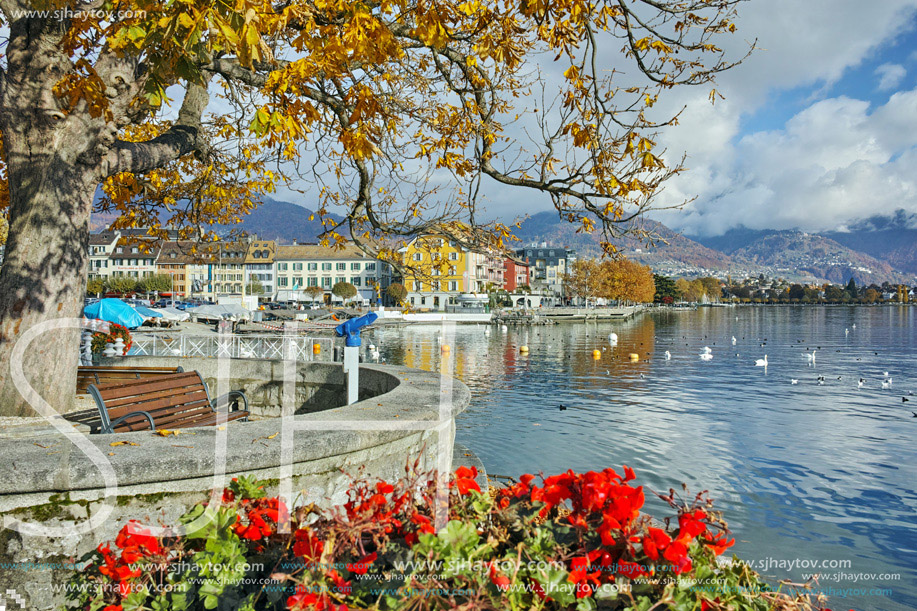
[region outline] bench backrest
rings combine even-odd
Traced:
[[[79,366],[77,376],[77,394],[85,394],[90,383],[98,386],[130,381],[183,371],[182,367],[142,367],[108,366]]]
[[[153,417],[157,429],[168,428],[169,423],[213,413],[207,388],[199,373],[194,371],[158,375],[128,382],[89,387],[89,393],[95,396],[97,402],[105,405],[107,413],[101,414],[103,421],[103,431],[113,421],[132,412],[142,411],[147,412]],[[116,430],[120,432],[148,428],[147,422],[141,415],[129,419],[119,425]]]

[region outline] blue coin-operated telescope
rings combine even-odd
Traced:
[[[345,347],[353,347],[357,348],[361,346],[360,332],[362,328],[371,324],[379,317],[376,313],[370,312],[360,317],[351,319],[337,326],[335,330],[337,335],[340,337],[346,336]]]
[[[343,366],[343,371],[346,375],[347,395],[347,406],[358,401],[359,391],[358,373],[359,369],[359,349],[361,345],[360,331],[365,327],[371,324],[378,318],[377,314],[371,312],[359,317],[348,320],[336,327],[336,334],[340,337],[346,337],[345,342]]]

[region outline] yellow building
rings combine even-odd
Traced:
[[[444,309],[446,305],[452,304],[459,294],[477,292],[483,288],[479,286],[477,273],[481,256],[472,252],[453,241],[441,237],[429,236],[415,239],[400,250],[403,263],[408,268],[404,280],[404,285],[407,292],[407,304],[420,309]]]

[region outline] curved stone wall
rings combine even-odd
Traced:
[[[175,524],[180,514],[237,475],[252,474],[269,482],[272,494],[279,491],[284,468],[291,479],[292,503],[342,503],[350,475],[362,471],[368,475],[392,479],[403,473],[408,458],[421,454],[423,463],[431,468],[441,451],[451,460],[455,416],[467,406],[471,395],[463,383],[433,373],[393,366],[360,365],[360,401],[347,407],[342,405],[344,375],[339,364],[303,363],[290,370],[295,383],[295,398],[287,409],[296,415],[281,419],[284,393],[282,361],[238,359],[227,360],[155,357],[132,357],[117,360],[119,364],[182,366],[187,371],[200,370],[213,395],[232,389],[246,390],[256,421],[228,423],[225,427],[186,429],[176,436],[157,436],[148,431],[109,435],[55,434],[4,440],[5,477],[0,480],[0,582],[28,599],[27,609],[48,609],[64,601],[51,585],[63,583],[71,572],[66,563],[114,536],[128,519],[149,518],[150,523]],[[93,516],[111,513],[95,530],[84,532]],[[53,527],[58,531],[49,537],[34,526]]]

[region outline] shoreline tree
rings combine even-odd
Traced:
[[[676,117],[651,118],[660,95],[676,85],[710,85],[716,73],[735,65],[716,44],[720,36],[734,31],[735,0],[571,0],[567,2],[373,0],[358,3],[336,0],[237,1],[153,3],[146,0],[51,0],[36,8],[24,0],[0,0],[0,15],[9,37],[0,60],[0,133],[2,137],[0,201],[8,204],[9,232],[0,285],[0,415],[32,415],[10,376],[10,356],[18,339],[38,324],[64,317],[79,318],[87,275],[89,220],[92,208],[120,214],[113,227],[150,227],[151,235],[164,237],[166,225],[177,229],[179,239],[213,240],[210,225],[236,222],[280,183],[317,194],[326,245],[352,240],[368,253],[397,260],[388,236],[444,235],[465,245],[502,246],[512,231],[502,223],[479,225],[476,204],[484,181],[532,190],[550,197],[561,218],[607,238],[640,228],[629,223],[651,207],[660,185],[684,168],[656,149],[656,134]],[[75,384],[78,329],[56,331],[56,341],[35,341],[22,365],[28,380],[57,411],[71,408]],[[627,70],[607,70],[606,51],[622,49]],[[541,66],[564,76],[551,83]],[[524,129],[507,129],[519,119]]]
[[[322,287],[316,286],[309,286],[304,289],[304,292],[310,296],[313,303],[323,297],[325,291]]]

